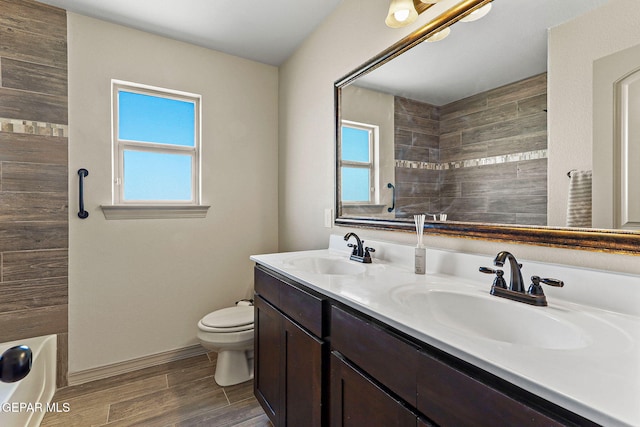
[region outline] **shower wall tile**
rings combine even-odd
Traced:
[[[488,199],[489,203],[488,208],[489,212],[498,212],[518,214],[535,214],[546,213],[547,197],[546,195],[538,195],[534,196],[526,195],[512,195],[507,197],[491,197]]]
[[[3,162],[0,165],[1,170],[0,175],[0,190],[13,192],[62,193],[66,192],[68,184],[67,175],[67,165],[35,163]]]
[[[66,277],[53,277],[55,278],[32,280],[20,280],[12,282],[3,281],[0,285],[2,293],[5,297],[0,302],[0,313],[44,307],[65,305],[68,298],[68,289]]]
[[[431,183],[427,182],[407,182],[402,185],[397,191],[397,198],[426,197],[431,197],[435,194],[437,194],[440,188],[440,184],[436,182]]]
[[[541,74],[498,88],[486,92],[487,106],[491,107],[495,105],[499,105],[515,101],[520,101],[544,94],[546,97],[547,89],[547,73],[541,73]]]
[[[2,130],[0,133],[0,148],[3,163],[10,161],[16,162],[43,163],[61,165],[66,166],[68,161],[68,137],[61,137],[35,134],[15,133],[10,130]]]
[[[525,135],[521,135],[500,139],[496,139],[487,145],[487,155],[491,157],[499,155],[526,152],[547,149],[547,133],[545,128],[544,131],[535,132]]]
[[[439,107],[400,98],[396,100],[396,126],[396,135],[403,135],[396,142],[396,186],[400,195],[398,216],[407,216],[418,213],[447,213],[450,220],[515,224],[546,225],[547,117],[546,73],[482,93]],[[429,151],[420,158],[421,152],[415,149],[415,135],[423,132],[435,138],[435,129],[439,129],[437,148],[430,146]],[[421,111],[434,111],[430,116]],[[434,122],[435,117],[440,117],[437,126]],[[413,116],[422,114],[419,119]]]
[[[406,117],[419,117],[436,121],[436,122],[440,120],[440,112],[439,108],[433,106],[425,103],[406,98],[396,97],[395,102],[394,100],[395,106],[394,111],[397,113]]]
[[[396,168],[396,182],[403,183],[411,182],[424,183],[440,183],[440,171],[435,170],[423,169]]]
[[[544,214],[522,214],[518,213],[516,216],[516,224],[538,225],[543,226],[547,225],[547,217],[546,213]]]
[[[489,198],[485,197],[458,197],[454,198],[442,197],[439,200],[439,204],[437,207],[437,212],[471,212],[488,212]]]
[[[492,140],[521,136],[525,136],[532,133],[544,132],[547,127],[547,116],[545,112],[529,115],[531,116],[520,117],[502,122],[498,125],[494,124],[489,124],[482,126],[462,130],[462,145],[467,144],[476,143],[480,141],[494,141]]]
[[[67,124],[67,97],[37,93],[33,92],[27,94],[23,91],[12,89],[0,88],[0,117],[18,119],[20,119]]]
[[[4,342],[39,336],[59,333],[68,330],[68,307],[66,303],[62,305],[52,306],[7,312],[0,313],[0,324],[3,327],[2,338]]]
[[[499,163],[501,164],[496,164],[473,167],[456,168],[443,171],[443,182],[448,183],[455,182],[459,183],[480,182],[485,182],[497,180],[512,180],[517,178],[517,163]]]
[[[464,197],[473,197],[494,195],[499,197],[512,195],[513,193],[519,194],[534,195],[538,196],[547,194],[547,182],[546,177],[539,177],[530,179],[513,178],[505,179],[491,179],[472,181],[467,181],[460,183],[462,188],[461,192]]]
[[[437,158],[433,159],[429,148],[425,148],[406,145],[395,145],[395,158],[404,160],[413,161],[425,161],[427,162],[437,160]]]
[[[2,57],[29,62],[67,70],[67,51],[66,34],[63,36],[51,36],[47,34],[38,34],[30,29],[24,30],[13,27],[10,22],[4,25],[0,25],[0,46],[3,52]],[[3,15],[5,12],[5,5],[12,3],[16,4],[27,3],[27,0],[17,0],[12,2],[11,0],[2,0]],[[65,17],[65,28],[66,26],[66,14]],[[28,21],[24,20],[26,26]],[[46,26],[51,26],[51,24],[46,24]]]
[[[33,251],[7,252],[3,254],[2,265],[2,278],[3,282],[7,282],[23,280],[36,280],[44,278],[68,277],[68,259],[67,250],[59,249],[61,250]]]
[[[518,178],[525,178],[529,179],[537,177],[539,178],[541,177],[546,178],[547,174],[547,158],[543,159],[540,159],[525,161],[518,162],[517,166],[518,168]]]
[[[472,114],[487,108],[487,100],[485,95],[482,94],[462,99],[445,105],[440,108],[440,120],[445,121],[455,119],[461,116]]]
[[[439,138],[439,149],[442,150],[456,148],[461,147],[462,143],[462,135],[460,131],[452,132],[445,135],[441,135]]]
[[[493,125],[517,118],[518,116],[518,106],[516,101],[508,104],[502,105],[487,109],[479,110],[466,115],[460,115],[454,118],[440,121],[440,129],[441,135],[446,135],[447,133],[454,132],[464,129],[474,128],[486,125]]]
[[[30,33],[42,35],[58,40],[63,41],[66,45],[66,14],[64,10],[33,1],[2,0],[0,3],[3,12],[0,16],[0,26],[25,31]],[[66,58],[66,50],[60,53]],[[63,61],[66,67],[66,60]]]
[[[46,221],[24,222],[0,222],[0,252],[13,251],[68,248],[68,220],[56,222]],[[3,206],[0,211],[4,209]]]
[[[59,221],[64,222],[67,218],[68,198],[66,192],[48,193],[20,192],[2,191],[0,193],[0,221],[4,222],[11,221]]]
[[[542,94],[538,95],[518,101],[518,112],[519,116],[526,116],[543,112],[547,109],[547,97],[546,92]]]
[[[412,218],[417,213],[425,213],[431,211],[431,202],[429,198],[396,198],[396,218]]]
[[[68,333],[57,333],[57,353],[56,382],[59,388],[68,385],[67,375],[68,371]]]
[[[473,144],[467,144],[462,146],[439,150],[440,158],[441,163],[451,162],[488,157],[488,147],[491,143],[487,141]]]
[[[66,11],[30,0],[0,0],[0,130],[0,342],[51,334],[58,334],[58,386],[67,384],[68,280],[68,130]]]
[[[24,90],[46,94],[66,97],[68,92],[67,81],[67,74],[66,69],[36,64],[29,62],[15,60],[4,57],[1,61],[1,75],[2,85],[4,88]]]

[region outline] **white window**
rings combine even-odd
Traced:
[[[375,155],[378,137],[378,126],[343,120],[341,124],[341,154],[340,158],[341,178],[341,198],[343,203],[364,204],[372,204],[376,202],[378,192],[376,175],[377,175]]]
[[[198,95],[114,80],[112,84],[113,124],[113,205],[200,205],[200,111],[201,97]]]

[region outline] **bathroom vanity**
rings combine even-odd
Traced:
[[[639,425],[640,411],[636,406],[640,393],[638,332],[640,324],[636,314],[615,312],[559,300],[562,290],[547,290],[550,307],[527,307],[523,304],[489,295],[490,283],[476,269],[492,260],[488,257],[429,250],[428,275],[417,277],[409,264],[413,248],[379,242],[368,244],[376,248],[374,263],[367,266],[348,260],[348,253],[339,236],[332,236],[329,250],[255,256],[255,391],[256,396],[275,426],[435,426],[510,425],[552,426],[573,425]],[[568,274],[566,267],[531,265],[537,269],[544,267],[554,274]],[[568,276],[569,298],[579,285]],[[532,271],[525,262],[524,270],[533,274],[548,274],[544,271]],[[456,265],[469,270],[470,274],[458,274]],[[588,272],[596,281],[603,272]],[[490,310],[501,313],[491,320]],[[590,292],[583,288],[582,297]]]

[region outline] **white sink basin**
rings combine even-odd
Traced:
[[[426,316],[426,321],[433,321],[458,333],[471,337],[478,337],[518,345],[549,349],[576,349],[585,347],[591,343],[590,337],[583,329],[556,315],[547,307],[535,307],[486,294],[461,291],[414,289],[394,293],[392,297],[395,301]]]
[[[366,270],[365,266],[356,262],[341,258],[331,257],[307,256],[309,257],[298,257],[287,260],[284,263],[289,267],[302,271],[315,274],[332,275],[354,275],[363,274]]]

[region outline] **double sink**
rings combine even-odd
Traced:
[[[383,242],[371,242],[376,249],[372,263],[365,264],[350,260],[350,250],[341,236],[332,234],[328,249],[256,255],[251,259],[399,331],[461,359],[558,405],[605,426],[640,426],[640,362],[640,278],[616,273],[532,262],[527,262],[523,270],[530,274],[547,274],[564,279],[565,288],[546,288],[548,306],[535,306],[492,295],[492,277],[478,273],[478,268],[488,264],[487,256],[434,249],[427,249],[427,275],[415,274],[413,266],[414,247]]]
[[[410,314],[413,324],[422,325],[474,339],[494,341],[518,346],[557,350],[573,350],[587,347],[595,342],[616,341],[620,344],[630,339],[625,333],[605,320],[589,315],[578,309],[572,310],[570,305],[543,307],[536,307],[489,295],[490,283],[485,289],[471,285],[464,280],[458,282],[436,276],[420,282],[393,284],[391,277],[407,277],[407,272],[390,271],[398,269],[387,264],[363,264],[351,261],[339,255],[329,254],[293,255],[283,260],[283,265],[298,275],[321,278],[330,281],[339,281],[343,284],[351,282],[355,284],[366,279],[375,287],[377,281],[390,284],[382,297],[385,301],[378,301],[379,305],[396,305],[399,310]]]

